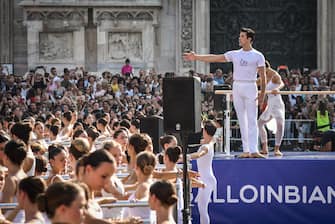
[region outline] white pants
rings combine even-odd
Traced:
[[[208,206],[211,200],[211,196],[217,184],[216,178],[214,177],[215,178],[211,177],[213,178],[203,179],[201,177],[201,181],[206,184],[205,188],[198,188],[198,192],[197,196],[195,200],[198,204],[199,213],[200,217],[200,224],[210,224],[210,219],[208,211]]]
[[[234,106],[237,116],[239,123],[242,141],[243,148],[243,152],[247,152],[254,153],[258,152],[258,135],[257,116],[258,108],[256,99],[258,94],[256,82],[240,81],[234,81],[233,86],[233,100]]]

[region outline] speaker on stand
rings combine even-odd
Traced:
[[[173,78],[163,78],[163,97],[164,131],[166,132],[179,133],[181,137],[183,145],[183,192],[184,200],[183,219],[183,223],[188,224],[190,219],[190,182],[187,174],[188,169],[187,152],[188,148],[187,144],[190,133],[200,132],[201,128],[201,88],[200,79],[193,77],[177,77]]]
[[[163,126],[163,118],[159,116],[147,116],[149,117],[144,117],[140,119],[140,132],[143,133],[147,133],[152,138],[154,153],[157,154],[161,152],[163,150],[162,149],[159,143],[159,138],[164,135]]]

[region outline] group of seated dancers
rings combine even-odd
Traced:
[[[182,223],[183,191],[180,182],[182,178],[182,171],[177,164],[182,162],[182,148],[178,145],[177,138],[172,135],[161,136],[160,141],[163,152],[154,155],[153,145],[150,136],[144,133],[140,133],[138,125],[125,125],[111,128],[105,118],[96,119],[93,125],[76,122],[74,113],[69,116],[63,115],[61,119],[52,117],[44,122],[36,121],[32,118],[12,124],[7,131],[3,128],[0,135],[0,181],[1,203],[16,203],[15,209],[2,208],[0,217],[1,223],[136,223],[140,222],[151,223]],[[214,153],[214,135],[217,129],[213,120],[203,121],[203,139],[202,145],[197,152],[188,155],[188,159],[196,159],[198,163],[198,173],[191,170],[188,172],[192,187],[199,187],[197,200],[199,204],[200,219],[209,220],[207,209],[211,192],[216,184],[211,165]],[[129,202],[148,202],[148,207],[127,207],[123,208],[103,205],[125,200]],[[56,136],[52,136],[54,127],[58,127],[59,131]],[[164,164],[159,164],[159,160]]]

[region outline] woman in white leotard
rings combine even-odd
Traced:
[[[144,151],[140,153],[136,156],[136,163],[135,170],[137,177],[137,181],[138,185],[134,193],[130,195],[129,200],[132,201],[132,200],[139,201],[143,201],[147,202],[149,199],[149,191],[150,187],[153,182],[152,175],[156,165],[156,158],[153,153]],[[149,223],[155,223],[155,213],[148,207],[140,208],[142,207],[137,207],[133,208],[124,208],[123,215],[124,218],[131,217],[141,217],[142,220],[149,220]]]
[[[274,156],[282,156],[280,149],[281,142],[284,134],[285,110],[285,106],[282,100],[281,95],[277,93],[285,86],[280,75],[276,71],[271,68],[270,63],[266,60],[266,77],[267,83],[266,90],[271,92],[271,94],[267,94],[268,99],[267,102],[268,106],[267,107],[260,116],[258,122],[258,126],[261,140],[262,148],[261,154],[268,154],[267,133],[265,129],[265,124],[269,122],[273,117],[276,121],[277,129],[275,135],[275,139]],[[258,79],[256,83],[261,83]]]
[[[198,152],[190,154],[190,159],[197,159],[197,166],[201,181],[207,185],[203,188],[199,188],[197,198],[198,206],[200,217],[200,224],[206,224],[210,223],[210,220],[208,212],[208,205],[213,191],[217,183],[216,179],[213,173],[212,164],[214,153],[214,141],[213,137],[216,131],[216,126],[214,122],[210,120],[203,122],[204,129],[203,127],[203,145],[199,148]]]
[[[152,210],[156,211],[156,223],[159,224],[175,224],[176,222],[174,221],[173,214],[173,206],[178,200],[177,194],[175,188],[171,182],[163,180],[161,180],[152,184],[150,188],[149,205]]]

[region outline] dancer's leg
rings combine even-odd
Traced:
[[[198,193],[198,198],[197,196],[198,202],[198,206],[200,217],[200,224],[209,224],[210,222],[210,220],[208,212],[208,206],[210,199],[211,194],[213,189],[208,186],[204,187],[206,188],[199,188]]]
[[[276,118],[277,127],[277,131],[275,137],[275,145],[274,152],[275,156],[282,156],[282,153],[280,151],[280,147],[284,134],[284,126],[285,120],[282,118]]]
[[[260,138],[261,139],[262,149],[261,153],[264,154],[268,154],[268,147],[267,143],[268,145],[267,138],[268,138],[266,129],[265,128],[265,124],[268,123],[264,120],[260,119],[258,121],[258,126]]]

